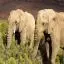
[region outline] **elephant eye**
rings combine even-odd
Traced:
[[[14,22],[17,23],[17,21]]]
[[[54,21],[57,19],[53,18]]]
[[[42,25],[45,25],[45,23],[42,23]]]
[[[16,26],[17,25],[17,21],[15,21]]]

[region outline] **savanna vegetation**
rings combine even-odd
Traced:
[[[7,33],[8,27],[8,23],[6,19],[0,19],[0,64],[43,64],[42,59],[44,58],[41,58],[41,55],[37,55],[35,58],[31,55],[33,50],[29,50],[28,46],[24,46],[24,45],[21,46],[16,43],[14,35],[13,37],[11,46],[8,50],[6,47],[7,43]],[[63,48],[60,48],[59,54],[57,56],[56,63],[59,64],[64,64],[64,52]]]

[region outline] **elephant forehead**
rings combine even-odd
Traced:
[[[40,13],[39,12],[38,17],[41,22],[45,22],[46,20],[46,23],[48,18],[47,15],[45,15],[44,11],[43,13]]]
[[[56,12],[52,9],[44,9],[44,15],[46,15],[45,18],[46,16],[49,20],[49,17],[51,19],[55,18],[56,14]]]
[[[38,16],[40,17],[41,22],[46,23],[50,22],[49,21],[49,19],[51,19],[55,17],[56,16],[52,15],[53,14],[49,11],[46,11],[42,10],[40,11]]]
[[[50,15],[51,13],[51,15],[55,14],[55,11],[52,9],[45,9],[45,12],[49,14]]]
[[[55,11],[52,9],[43,9],[45,10],[40,10],[39,13],[40,14],[48,16],[53,17],[56,15]]]
[[[41,19],[42,22],[44,23],[48,23],[48,16],[44,14],[42,14]]]
[[[17,11],[12,11],[10,14],[10,21],[11,19],[14,23],[14,21],[19,21],[19,13],[15,12]]]
[[[21,23],[25,23],[26,19],[25,15],[21,15],[20,18]]]

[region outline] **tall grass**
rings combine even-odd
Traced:
[[[7,39],[6,38],[7,37],[7,31],[8,31],[8,23],[7,20],[4,19],[0,19],[0,64],[41,64],[41,61],[40,60],[42,60],[38,57],[35,58],[31,56],[32,55],[32,52],[33,50],[30,50],[28,49],[28,46],[25,46],[23,45],[21,47],[15,42],[15,39],[13,35],[13,40],[10,49],[6,49]],[[64,64],[64,55],[63,54],[60,54],[57,56],[56,62],[57,64]],[[61,50],[62,51],[62,50]],[[64,51],[64,50],[63,51]],[[60,53],[60,52],[59,52]],[[62,52],[63,53],[63,52]],[[38,58],[39,58],[39,59]]]

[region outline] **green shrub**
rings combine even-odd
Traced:
[[[19,50],[19,46],[17,46],[15,41],[12,41],[11,45],[9,49],[7,49],[6,56],[7,54],[7,59],[11,57],[17,58],[17,57]],[[13,38],[13,40],[14,40],[14,39]]]
[[[17,64],[15,58],[11,57],[7,60],[6,64]]]
[[[8,49],[6,49],[7,39],[6,40],[8,28],[8,24],[7,20],[2,20],[1,18],[0,23],[0,64],[6,64],[4,63],[9,64],[41,64],[41,58],[38,57],[40,56],[38,56],[34,58],[32,55],[33,49],[30,50],[27,44],[25,46],[22,44],[23,45],[18,45],[15,40],[15,39],[14,35],[12,41],[10,48]],[[60,55],[59,53],[56,59],[56,63],[59,64],[64,64],[64,59],[63,52],[64,50],[60,49],[60,53],[59,51]]]
[[[3,40],[4,45],[6,46],[7,39],[6,38],[7,36],[8,24],[7,22],[0,22],[0,29],[1,37]]]
[[[1,58],[0,59],[0,64],[5,64],[4,60]]]

